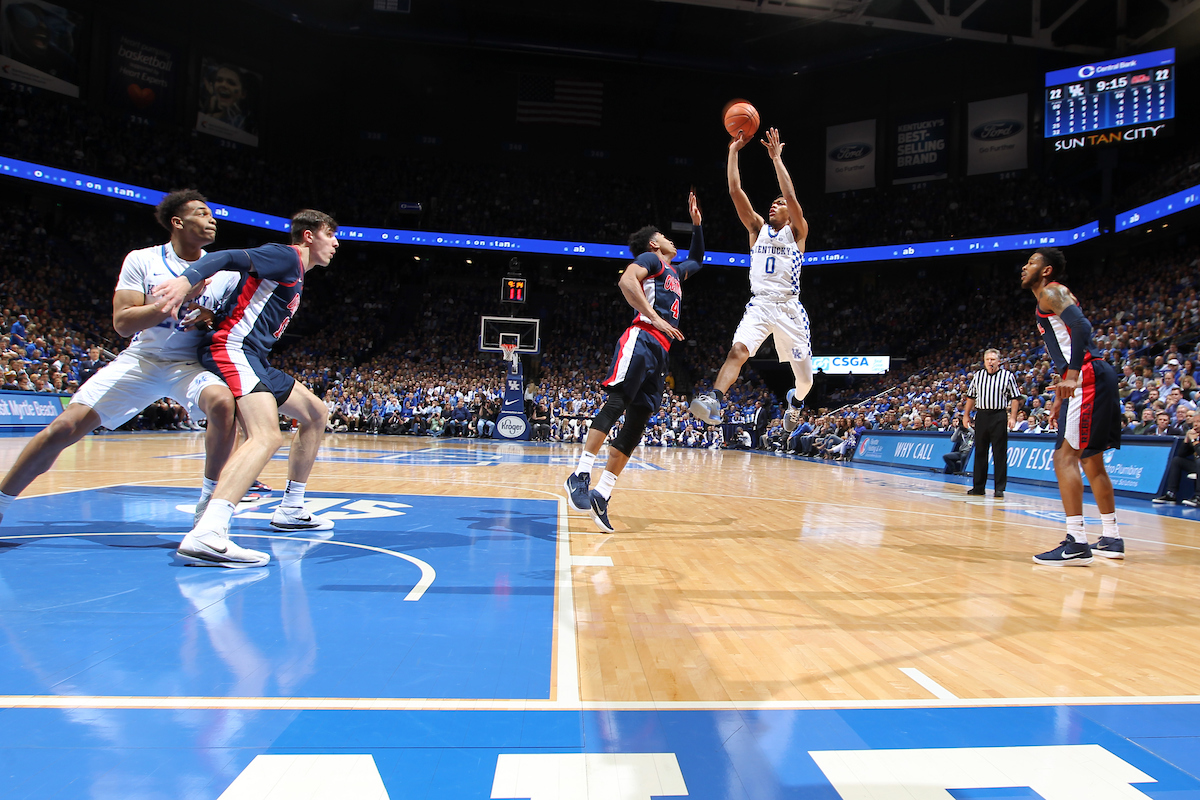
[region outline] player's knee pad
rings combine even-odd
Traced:
[[[606,433],[612,428],[623,413],[625,413],[627,402],[626,398],[619,394],[610,394],[605,404],[595,416],[592,422],[591,427]]]
[[[627,409],[625,413],[625,423],[621,430],[613,440],[611,446],[629,457],[640,442],[651,414],[651,410],[640,406]]]

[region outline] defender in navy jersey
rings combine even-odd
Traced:
[[[176,279],[162,284],[154,291],[164,309],[173,309],[193,286],[224,269],[243,273],[225,316],[202,349],[201,360],[210,370],[221,376],[237,399],[237,413],[243,422],[248,438],[225,466],[211,504],[178,549],[179,556],[197,565],[231,567],[262,566],[269,559],[264,553],[256,563],[230,559],[224,547],[234,507],[284,441],[278,425],[279,411],[299,421],[299,428],[289,453],[288,466],[289,479],[283,500],[274,513],[270,525],[284,531],[331,529],[333,522],[309,513],[303,506],[304,490],[322,440],[329,410],[307,387],[267,363],[268,353],[287,328],[299,306],[305,274],[314,267],[327,265],[339,246],[334,219],[318,211],[304,210],[292,217],[290,245],[270,244],[247,250],[222,251],[203,258]]]
[[[608,503],[616,481],[642,437],[650,416],[660,408],[664,393],[669,351],[672,341],[685,338],[678,328],[682,295],[681,281],[702,268],[704,248],[700,211],[694,192],[687,201],[694,226],[689,258],[677,266],[671,263],[677,252],[675,245],[653,226],[646,226],[630,236],[629,245],[635,260],[626,267],[619,282],[620,291],[635,311],[634,319],[617,343],[612,366],[602,383],[608,390],[608,400],[592,421],[579,464],[563,485],[569,503],[578,510],[589,511],[596,524],[607,533],[614,530],[607,516]],[[625,423],[610,445],[606,467],[594,490],[590,488],[591,469],[611,429],[624,413]]]
[[[779,360],[790,362],[795,378],[794,388],[788,392],[782,427],[789,433],[798,428],[803,400],[813,386],[812,357],[808,314],[799,300],[801,271],[808,227],[790,175],[782,160],[783,147],[778,130],[771,127],[763,143],[774,166],[781,193],[772,203],[765,221],[753,208],[741,186],[738,153],[750,141],[741,132],[728,146],[727,177],[731,197],[750,238],[750,280],[752,297],[734,334],[732,345],[714,383],[714,391],[695,397],[690,406],[691,413],[703,422],[714,425],[721,423],[721,407],[725,394],[737,379],[746,360],[757,352],[767,336],[773,335]]]
[[[1037,300],[1037,325],[1059,378],[1051,413],[1058,415],[1058,436],[1053,460],[1067,522],[1067,538],[1055,549],[1033,557],[1035,563],[1056,566],[1088,565],[1094,553],[1112,559],[1124,559],[1124,544],[1116,521],[1114,491],[1102,457],[1105,450],[1120,447],[1121,413],[1116,373],[1092,343],[1092,325],[1081,311],[1074,296],[1061,282],[1067,260],[1058,248],[1042,248],[1032,253],[1021,271],[1022,288],[1031,290]],[[1080,466],[1086,474],[1102,519],[1103,530],[1095,547],[1090,547],[1085,533],[1082,501],[1083,489]]]
[[[50,468],[62,451],[102,425],[114,430],[165,395],[184,406],[193,420],[206,417],[204,484],[196,508],[202,510],[208,503],[221,471],[235,446],[234,399],[223,382],[198,363],[196,350],[204,335],[195,327],[204,308],[204,325],[232,290],[233,276],[222,276],[198,286],[187,295],[188,312],[162,310],[152,299],[152,291],[159,284],[184,272],[215,240],[217,225],[205,198],[197,190],[189,189],[168,193],[155,208],[155,218],[171,235],[167,243],[132,251],[125,258],[113,297],[113,324],[117,334],[134,338],[113,362],[96,371],[84,382],[65,411],[34,437],[22,451],[0,485],[0,519],[10,503],[38,476]]]

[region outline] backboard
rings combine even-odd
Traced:
[[[517,341],[517,354],[540,354],[540,320],[528,318],[482,316],[479,343],[479,350],[486,352],[501,352],[500,342]]]

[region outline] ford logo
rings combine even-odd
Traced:
[[[830,151],[829,156],[831,160],[842,162],[848,161],[852,161],[864,158],[872,152],[873,147],[865,143],[853,143],[839,146]]]
[[[1015,120],[995,120],[981,124],[971,131],[971,137],[978,140],[989,141],[1007,138],[1017,135],[1023,130],[1024,124]]]

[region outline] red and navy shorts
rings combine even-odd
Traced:
[[[277,405],[281,405],[288,399],[295,385],[295,379],[268,364],[264,357],[254,352],[215,342],[211,346],[201,350],[200,359],[204,367],[222,378],[236,399],[255,392],[269,392],[275,397]]]
[[[1120,449],[1122,418],[1117,376],[1112,366],[1106,361],[1097,358],[1085,361],[1079,373],[1079,385],[1072,397],[1062,403],[1059,411],[1057,449],[1065,442],[1078,451],[1085,458],[1099,454],[1109,449]]]
[[[656,411],[662,403],[668,366],[668,353],[665,336],[656,330],[652,331],[636,326],[630,326],[617,343],[613,363],[607,376],[601,383],[612,393],[618,393],[625,397],[628,408],[641,407]]]

